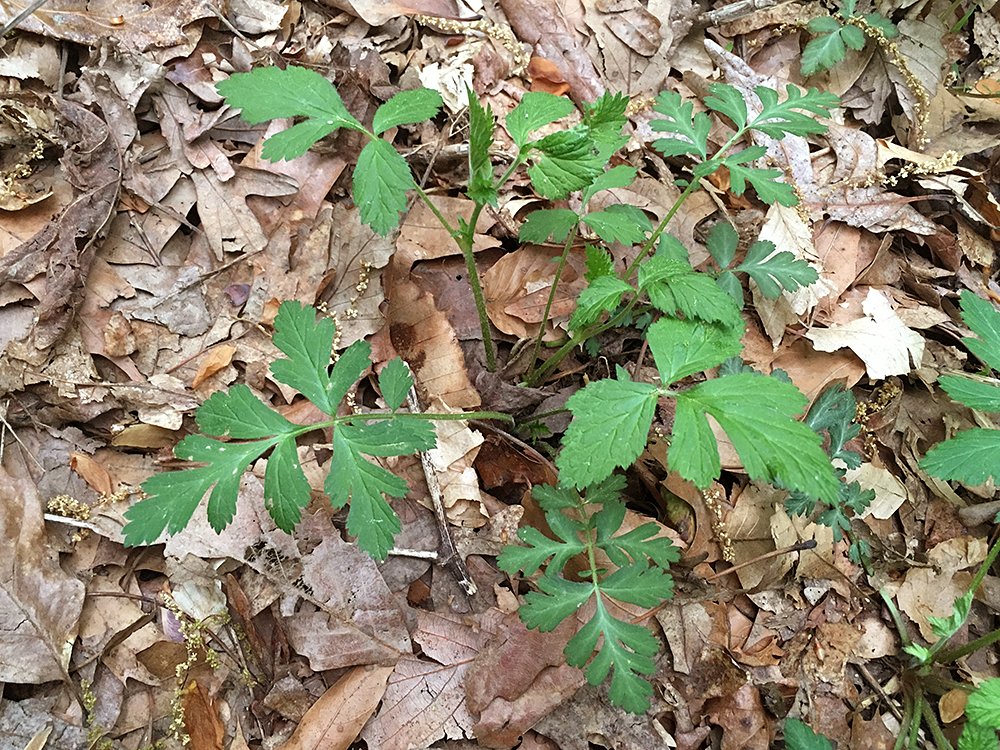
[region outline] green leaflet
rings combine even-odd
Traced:
[[[406,483],[363,457],[406,455],[435,445],[431,422],[398,417],[366,423],[361,417],[334,417],[344,395],[370,365],[368,343],[358,342],[344,351],[331,369],[330,354],[335,331],[332,321],[324,317],[317,320],[315,309],[286,301],[275,320],[275,344],[288,358],[272,362],[273,377],[300,391],[333,418],[317,425],[294,424],[258,400],[246,385],[235,385],[228,393],[216,392],[197,409],[196,418],[204,432],[246,442],[225,442],[197,435],[188,436],[175,447],[176,457],[204,465],[155,475],[142,485],[147,497],[126,510],[125,542],[129,545],[151,544],[165,531],[173,535],[184,528],[208,492],[208,521],[217,532],[228,526],[234,516],[242,476],[252,463],[269,451],[264,479],[264,504],[278,527],[291,534],[310,498],[310,487],[300,464],[296,441],[300,435],[319,429],[332,429],[334,457],[324,488],[337,508],[349,501],[348,530],[358,538],[358,545],[380,560],[385,557],[401,525],[381,493],[399,497],[407,491]],[[394,410],[400,407],[413,380],[403,362],[396,360],[386,365],[379,379],[387,404]]]

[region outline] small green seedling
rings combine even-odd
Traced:
[[[802,74],[808,76],[821,71],[830,69],[845,59],[847,49],[860,50],[864,48],[867,37],[887,39],[895,39],[899,34],[897,27],[888,19],[876,12],[862,16],[856,12],[857,0],[845,0],[843,7],[831,16],[821,16],[810,21],[808,25],[809,31],[816,36],[808,43],[802,53],[801,68]]]

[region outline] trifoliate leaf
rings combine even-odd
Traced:
[[[706,248],[712,256],[721,270],[727,269],[735,255],[739,240],[739,236],[735,229],[727,221],[720,221],[709,232],[706,243]]]
[[[528,143],[529,137],[532,132],[571,113],[575,107],[569,99],[544,92],[528,92],[523,96],[521,102],[505,117],[505,125],[516,146],[521,149]]]
[[[765,240],[755,242],[750,248],[745,259],[736,270],[745,271],[757,284],[761,292],[770,299],[777,299],[784,290],[792,291],[815,282],[819,277],[815,269],[802,259],[797,259],[791,252],[785,251],[777,252],[774,243]]]
[[[675,92],[663,91],[657,97],[653,110],[666,118],[650,120],[650,127],[655,132],[665,132],[673,135],[655,140],[653,146],[665,156],[677,156],[685,154],[693,154],[707,159],[707,138],[712,126],[708,116],[702,112],[692,116],[693,103],[683,101],[680,95]]]
[[[933,447],[919,463],[920,468],[934,476],[946,480],[958,480],[970,485],[980,485],[990,478],[995,481],[1000,480],[1000,430],[975,428],[958,433],[953,437]]]
[[[784,735],[786,750],[832,750],[832,746],[829,740],[823,735],[814,733],[812,729],[798,719],[790,718],[785,721]]]
[[[704,101],[706,106],[725,115],[741,130],[746,126],[748,114],[745,99],[738,89],[730,85],[718,83],[710,85],[711,96],[705,97]]]
[[[442,105],[442,97],[437,91],[426,88],[420,88],[412,90],[402,91],[396,94],[378,108],[373,118],[373,134],[378,135],[393,127],[403,124],[420,123],[436,117]]]
[[[597,320],[602,313],[616,309],[621,303],[622,298],[625,293],[636,292],[630,285],[613,275],[603,275],[592,280],[581,292],[578,298],[576,309],[569,323],[570,330],[577,330]]]
[[[603,190],[629,186],[634,180],[637,172],[635,168],[623,165],[619,165],[599,174],[588,187],[584,189],[582,197],[582,205],[586,206],[595,193]]]
[[[602,379],[591,383],[571,396],[567,403],[574,417],[565,434],[562,449],[556,460],[562,485],[582,487],[601,481],[610,475],[616,467],[626,467],[632,464],[645,447],[657,400],[657,388],[649,384],[618,380]]]
[[[746,167],[727,158],[724,161],[730,172],[730,186],[733,193],[739,195],[744,193],[748,182],[753,186],[761,200],[770,205],[776,203],[786,206],[792,206],[797,205],[798,199],[792,187],[785,183],[776,181],[782,175],[781,171],[776,169],[765,169]]]
[[[494,141],[495,117],[490,107],[483,107],[472,90],[467,88],[469,107],[469,167],[470,171],[467,195],[474,202],[497,206],[497,187],[495,183],[493,167],[490,157],[489,150]]]
[[[295,429],[295,425],[260,401],[245,384],[233,385],[228,393],[217,391],[198,408],[196,418],[199,427],[205,434],[236,439],[258,439],[272,436]]]
[[[246,443],[225,443],[198,435],[192,435],[183,439],[175,448],[175,456],[183,460],[207,464],[198,467],[155,475],[142,484],[146,497],[125,511],[125,518],[130,522],[122,529],[126,546],[153,543],[165,530],[170,534],[177,534],[186,526],[205,494],[212,488],[209,510],[209,522],[216,531],[221,531],[233,519],[240,480],[249,464],[278,442],[278,438]]]
[[[965,711],[966,715],[971,722],[995,729],[1000,729],[1000,678],[993,678],[984,681],[968,698]]]
[[[584,132],[575,129],[554,133],[532,144],[531,163],[527,171],[533,186],[541,196],[554,200],[564,199],[572,192],[586,187],[602,173],[605,162],[596,151],[592,141]]]
[[[803,50],[801,58],[801,71],[804,76],[812,75],[820,71],[830,69],[846,58],[846,48],[839,29],[831,33],[822,34],[811,39]]]
[[[940,376],[938,382],[951,398],[964,404],[970,408],[988,412],[1000,412],[1000,382],[984,382],[967,377],[951,376]]]
[[[339,95],[333,85],[316,71],[298,66],[290,66],[283,70],[276,67],[259,68],[247,73],[237,73],[216,85],[217,92],[224,97],[228,105],[241,111],[241,118],[254,125],[272,119],[302,116],[311,119],[278,134],[280,138],[271,137],[265,144],[263,158],[271,160],[291,159],[302,155],[320,138],[342,127],[363,131],[361,124],[347,112]]]
[[[361,150],[355,167],[353,184],[355,204],[359,207],[361,219],[380,235],[384,236],[399,225],[400,216],[406,209],[407,198],[406,191],[414,188],[415,184],[408,164],[389,142],[376,137]]]
[[[401,358],[397,357],[388,362],[379,375],[379,384],[382,395],[388,408],[392,411],[398,410],[407,397],[413,382],[412,375],[408,367]]]
[[[602,248],[591,245],[586,245],[585,249],[586,269],[585,280],[592,283],[597,277],[611,275],[614,273],[614,260],[608,251]]]
[[[789,84],[786,89],[786,98],[780,101],[778,92],[763,86],[756,87],[755,91],[762,105],[762,112],[750,123],[750,127],[764,133],[772,138],[781,139],[787,134],[802,136],[825,132],[828,127],[804,112],[819,116],[828,117],[831,109],[839,104],[839,99],[834,95],[812,87],[803,95],[795,85]]]
[[[564,242],[575,225],[580,221],[576,213],[568,209],[542,209],[529,213],[517,236],[521,242],[538,243],[544,243],[551,239],[556,242]]]
[[[384,560],[393,544],[393,536],[402,529],[398,517],[383,497],[383,493],[395,497],[403,497],[408,490],[406,480],[364,459],[361,454],[380,456],[403,455],[432,447],[434,443],[429,423],[421,421],[400,419],[395,421],[376,422],[361,426],[343,425],[335,429],[332,441],[333,453],[333,466],[323,486],[335,510],[350,502],[347,526],[349,533],[357,537],[358,545],[378,560]],[[415,429],[426,430],[422,436]]]
[[[961,297],[962,318],[969,327],[981,340],[970,337],[963,338],[963,343],[983,362],[993,369],[1000,372],[1000,313],[993,307],[992,303],[982,299],[969,290],[964,290]]]
[[[648,294],[651,302],[660,310],[668,315],[675,315],[678,310],[688,317],[693,317],[704,321],[734,324],[739,318],[739,309],[732,297],[721,289],[709,275],[694,271],[687,263],[671,260],[659,255],[655,255],[639,266],[638,279],[640,289]]]
[[[742,332],[742,327],[727,328],[709,325],[692,320],[664,317],[651,324],[647,331],[647,340],[660,374],[662,385],[668,385],[689,375],[714,367],[729,357],[738,355],[743,349],[740,339]]]
[[[582,220],[606,243],[610,244],[616,241],[620,242],[624,245],[635,245],[645,241],[647,234],[652,231],[652,225],[645,213],[633,206],[620,204],[608,206],[605,210],[587,213]]]
[[[700,487],[706,487],[715,478],[692,470],[702,466],[701,460],[692,461],[694,451],[718,452],[716,445],[706,445],[707,414],[712,416],[729,437],[750,477],[771,483],[779,481],[786,486],[820,498],[832,506],[836,505],[840,483],[827,456],[820,447],[821,438],[808,427],[794,419],[808,401],[794,386],[772,378],[762,378],[747,374],[736,374],[703,382],[675,394],[676,408],[673,436],[668,456],[671,468]]]

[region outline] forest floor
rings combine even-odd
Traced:
[[[184,734],[195,750],[476,748],[780,748],[785,716],[797,717],[842,748],[890,748],[898,737],[907,663],[898,627],[917,644],[936,640],[929,617],[948,617],[996,538],[994,486],[938,481],[917,465],[931,447],[960,430],[994,423],[948,398],[936,381],[943,372],[982,369],[966,346],[958,299],[964,289],[1000,304],[992,267],[1000,229],[1000,5],[882,0],[872,9],[897,25],[899,38],[849,50],[827,71],[801,75],[808,21],[837,11],[818,2],[696,4],[689,0],[470,0],[324,0],[151,0],[135,3],[49,1],[4,37],[0,58],[3,189],[0,193],[0,451],[0,534],[12,554],[0,567],[0,750],[178,747]],[[543,201],[520,170],[476,226],[476,258],[503,367],[489,373],[462,254],[421,202],[386,239],[361,222],[350,183],[362,141],[344,130],[290,162],[262,159],[261,142],[293,120],[248,124],[215,90],[232,72],[288,63],[313,68],[334,81],[348,111],[365,124],[394,93],[424,85],[443,94],[443,115],[388,135],[445,214],[469,216],[466,83],[502,121],[528,91],[549,91],[583,105],[609,90],[634,96],[628,142],[615,161],[638,169],[636,182],[612,194],[658,221],[667,215],[693,162],[655,152],[649,99],[665,89],[701,106],[712,82],[753,78],[784,93],[787,83],[834,93],[842,102],[805,152],[771,159],[805,199],[799,206],[767,205],[717,172],[666,225],[700,269],[709,266],[706,237],[721,222],[737,228],[740,257],[759,237],[810,262],[821,279],[804,291],[769,301],[747,285],[743,361],[766,375],[781,369],[811,401],[833,383],[849,388],[857,401],[859,467],[848,475],[876,497],[850,530],[872,550],[866,570],[813,514],[789,516],[782,491],[749,479],[731,445],[720,444],[723,476],[703,493],[668,470],[665,443],[657,431],[625,475],[629,528],[650,520],[680,548],[675,598],[655,612],[628,611],[659,639],[652,706],[644,716],[625,713],[562,656],[576,623],[543,635],[522,625],[516,612],[531,584],[499,571],[496,557],[520,527],[545,525],[529,489],[558,481],[553,457],[571,416],[563,407],[574,392],[622,367],[641,380],[647,348],[637,327],[614,328],[566,358],[544,382],[525,388],[515,346],[539,332],[559,342],[586,280],[584,245],[572,248],[547,321],[542,316],[562,247],[518,242],[518,228]],[[338,323],[337,349],[369,341],[374,366],[351,393],[351,404],[376,405],[376,372],[398,353],[411,365],[426,408],[504,412],[516,422],[441,422],[426,473],[418,456],[378,459],[410,487],[393,505],[403,522],[397,548],[438,550],[440,531],[428,501],[427,473],[441,484],[450,534],[477,588],[469,596],[451,567],[397,554],[377,563],[356,547],[321,490],[331,451],[303,441],[298,452],[315,497],[292,536],[277,528],[265,509],[263,458],[243,477],[235,520],[219,535],[201,505],[186,528],[148,547],[123,545],[124,514],[149,476],[185,466],[172,448],[195,427],[194,412],[212,394],[241,384],[296,423],[318,422],[315,406],[272,377],[274,318],[285,300],[317,306]],[[1000,626],[1000,578],[988,574],[954,643],[970,642]],[[948,665],[943,675],[969,688],[1000,673],[991,645]],[[941,690],[931,706],[952,742],[963,727],[964,692]],[[714,114],[709,142],[719,145],[732,131]],[[808,540],[815,547],[765,556]],[[4,3],[2,21],[25,3]]]

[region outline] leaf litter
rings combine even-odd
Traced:
[[[686,552],[674,572],[681,594],[657,614],[656,707],[648,716],[625,716],[563,659],[575,622],[546,635],[526,629],[512,612],[518,597],[494,562],[518,523],[547,528],[526,487],[555,477],[549,458],[507,431],[449,421],[432,459],[456,539],[480,590],[467,598],[447,568],[404,557],[378,564],[345,540],[346,515],[332,512],[315,477],[294,538],[277,529],[265,508],[262,458],[241,482],[234,523],[217,535],[202,515],[160,547],[122,547],[123,512],[141,481],[176,464],[170,448],[193,427],[191,414],[214,392],[244,386],[300,424],[322,419],[267,373],[278,354],[269,334],[282,301],[319,305],[338,323],[337,350],[370,341],[376,371],[398,353],[411,364],[425,409],[465,409],[502,402],[517,373],[490,377],[476,355],[477,324],[455,248],[418,202],[389,241],[370,233],[350,201],[350,175],[364,142],[341,130],[298,158],[273,163],[261,155],[262,137],[290,129],[292,120],[250,125],[222,104],[213,84],[278,58],[334,73],[347,110],[362,122],[397,91],[436,79],[454,117],[387,132],[448,216],[470,215],[453,188],[462,182],[461,97],[467,82],[502,118],[529,88],[564,94],[579,105],[611,89],[649,97],[666,88],[692,100],[720,77],[752,99],[754,87],[800,84],[798,33],[778,25],[824,12],[806,3],[788,17],[769,7],[717,26],[689,3],[586,3],[571,13],[553,3],[502,1],[486,8],[425,0],[407,5],[371,0],[316,5],[258,0],[232,3],[225,17],[210,3],[92,4],[71,14],[56,0],[26,17],[0,66],[5,163],[0,248],[4,475],[0,522],[12,553],[1,574],[0,748],[78,748],[87,733],[123,749],[175,742],[172,723],[198,748],[419,747],[544,747],[705,746],[712,727],[722,732],[721,747],[768,747],[789,710],[845,747],[877,746],[895,731],[885,704],[851,713],[873,689],[860,670],[891,692],[896,649],[870,586],[886,585],[913,631],[932,639],[926,617],[944,617],[985,553],[986,526],[967,512],[993,497],[993,486],[953,487],[921,473],[916,462],[933,443],[989,419],[926,391],[937,375],[966,361],[954,291],[969,288],[1000,301],[989,271],[1000,224],[995,127],[995,14],[979,7],[965,30],[953,31],[931,11],[900,22],[899,50],[908,72],[877,44],[807,82],[842,96],[844,113],[825,135],[766,141],[769,165],[787,172],[801,191],[803,211],[775,204],[765,213],[719,174],[674,217],[669,229],[702,262],[711,223],[735,217],[740,261],[757,238],[811,262],[820,281],[770,300],[755,285],[744,357],[765,374],[781,368],[811,400],[831,381],[847,384],[859,402],[859,482],[877,491],[872,513],[856,522],[883,563],[869,581],[825,528],[786,516],[770,487],[748,482],[736,452],[722,453],[727,480],[702,496],[677,478],[654,441],[629,473],[635,527],[653,516]],[[483,213],[475,245],[494,323],[510,345],[537,332],[556,247],[515,244],[516,229],[536,200],[517,177],[495,213]],[[638,111],[627,153],[641,180],[601,196],[661,218],[676,196],[674,164],[649,149],[648,120]],[[522,418],[559,406],[610,358],[634,369],[637,338],[624,329],[600,339],[600,357],[577,352],[536,396],[508,401]],[[438,544],[419,463],[402,457],[383,464],[409,483],[409,497],[396,501],[409,547],[434,550]],[[560,339],[585,269],[572,263],[561,278],[547,336]],[[724,575],[729,544],[738,563],[810,538],[820,545]],[[970,622],[970,639],[995,627],[995,579],[986,578],[987,603]],[[977,679],[997,677],[995,659],[979,652],[963,668]],[[301,464],[328,461],[319,439],[297,447]],[[380,397],[364,377],[351,398],[364,405]],[[710,139],[724,143],[730,123],[717,118]],[[614,262],[629,263],[630,248],[612,247]],[[487,23],[456,22],[480,12]]]

